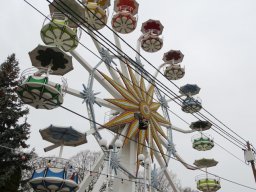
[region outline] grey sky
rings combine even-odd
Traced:
[[[149,61],[157,67],[162,63],[162,54],[171,49],[180,49],[185,55],[182,65],[185,65],[186,73],[184,79],[174,82],[180,86],[187,83],[197,83],[201,88],[200,96],[206,109],[243,137],[256,145],[255,111],[256,105],[254,101],[256,92],[255,87],[256,78],[254,61],[256,46],[256,17],[255,13],[256,1],[252,0],[171,0],[145,1],[140,0],[138,28],[131,34],[121,36],[135,47],[136,40],[140,35],[141,23],[148,19],[159,19],[164,26],[164,46],[159,52],[152,54],[141,52]],[[45,19],[22,0],[9,0],[1,4],[0,12],[2,26],[0,33],[2,45],[0,53],[0,61],[4,60],[8,54],[16,53],[22,70],[31,67],[31,62],[27,53],[33,49],[39,44],[43,44],[40,38],[40,30]],[[249,186],[255,187],[252,173],[250,167],[245,165],[217,146],[209,152],[202,153],[192,149],[190,138],[195,134],[185,135],[174,132],[174,140],[178,153],[191,164],[194,160],[203,157],[211,157],[219,161],[219,165],[209,171],[216,174]],[[28,122],[32,123],[30,144],[40,156],[57,155],[57,149],[45,154],[42,149],[50,144],[42,141],[38,130],[52,124],[67,126],[71,125],[79,130],[89,130],[89,122],[59,108],[51,111],[47,111],[31,109]],[[196,187],[194,177],[202,172],[186,170],[179,162],[172,160],[169,166],[178,176],[184,186]],[[87,83],[88,73],[74,60],[75,69],[66,76],[70,87],[81,90],[83,83]],[[243,160],[243,151],[231,144],[213,131],[208,131],[215,139],[215,141]],[[79,99],[66,95],[64,105],[65,106],[87,116],[86,107]],[[64,156],[69,157],[84,149],[99,149],[93,137],[89,137],[89,143],[80,147],[64,149]],[[222,187],[221,191],[246,192],[253,191],[222,180]],[[77,50],[82,55],[94,66],[99,60],[80,45]],[[181,112],[180,107],[174,103],[170,103],[170,109],[176,112],[189,122],[196,120],[192,116]],[[46,0],[29,0],[44,13],[49,14]],[[84,32],[81,40],[83,44],[95,50],[91,41]],[[96,111],[101,114],[96,118],[100,122],[104,122],[103,116],[107,109],[100,109],[96,106]],[[172,123],[180,127],[187,128],[184,123],[172,115]],[[100,98],[111,97],[95,83],[95,91],[101,91]],[[106,28],[101,31],[112,40],[113,38]],[[178,91],[161,77],[160,79],[173,90]],[[153,73],[153,68],[146,65],[147,69]],[[112,15],[112,8],[110,8],[110,18]],[[136,56],[130,52],[131,58]]]

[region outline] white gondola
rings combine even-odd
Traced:
[[[169,65],[165,68],[164,75],[168,80],[178,80],[184,77],[185,73],[185,69],[183,68],[178,64],[171,64]]]

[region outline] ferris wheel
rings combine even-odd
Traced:
[[[109,163],[103,170],[108,176],[101,174],[96,182],[93,191],[99,191],[105,182],[107,191],[135,192],[135,184],[138,179],[138,171],[142,165],[144,169],[144,175],[145,191],[155,191],[154,186],[156,175],[152,175],[151,165],[156,161],[175,192],[176,188],[167,169],[171,156],[174,157],[189,169],[197,169],[203,166],[198,162],[193,166],[188,165],[178,154],[174,147],[172,135],[173,130],[185,133],[200,131],[196,124],[191,124],[191,129],[187,130],[180,129],[172,124],[170,119],[167,100],[159,87],[157,78],[161,70],[165,69],[163,75],[169,80],[180,80],[185,74],[185,70],[181,63],[184,56],[180,50],[170,50],[163,55],[163,63],[156,70],[154,75],[149,74],[143,66],[140,56],[141,49],[151,55],[163,48],[163,40],[161,36],[164,28],[163,24],[158,20],[149,19],[141,24],[141,34],[137,41],[136,60],[132,59],[122,51],[121,42],[119,34],[125,35],[133,32],[138,25],[139,4],[134,0],[114,0],[114,13],[111,19],[111,25],[115,40],[115,46],[118,51],[115,55],[110,48],[103,47],[95,34],[108,25],[110,0],[86,0],[82,2],[73,0],[54,0],[49,6],[51,19],[45,19],[40,35],[45,45],[40,45],[32,50],[29,54],[33,67],[22,73],[20,85],[17,91],[23,102],[38,109],[53,110],[65,103],[63,94],[70,94],[83,100],[87,108],[88,117],[90,121],[90,130],[85,130],[85,135],[93,135],[102,149],[102,153],[91,170],[97,172],[103,161],[107,158]],[[49,127],[41,132],[43,139],[51,139],[53,146],[46,148],[50,150],[61,146],[59,158],[55,158],[54,166],[36,162],[37,166],[30,182],[35,191],[85,191],[92,180],[89,173],[79,182],[74,168],[69,175],[66,163],[61,157],[63,146],[71,146],[68,141],[72,140],[72,146],[76,146],[88,141],[78,133],[71,129],[61,127],[57,128]],[[88,84],[83,86],[83,90],[76,90],[68,87],[66,79],[62,77],[63,85],[49,81],[52,75],[63,76],[73,70],[72,58],[77,60],[89,73]],[[75,50],[79,43],[81,34],[84,29],[88,31],[101,57],[97,65],[92,65]],[[201,100],[193,97],[199,93],[200,89],[197,85],[188,84],[180,87],[180,96],[185,98],[182,103],[181,110],[186,113],[196,113],[202,108]],[[202,136],[193,140],[193,148],[203,151],[213,148],[212,140]],[[111,118],[101,126],[96,120],[97,113],[95,105],[111,110]],[[94,81],[98,81],[111,96],[107,98],[97,97]],[[215,186],[210,188],[207,178],[203,184],[198,184],[200,191],[217,191],[220,187],[219,182],[214,182]],[[101,133],[103,129],[113,132],[115,136],[110,140],[102,137]],[[100,65],[105,65],[105,70],[98,69]],[[123,182],[115,178],[124,178]],[[114,185],[109,186],[110,180]],[[59,137],[65,133],[65,137]]]

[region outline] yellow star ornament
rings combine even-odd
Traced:
[[[123,96],[123,98],[111,99],[104,99],[107,101],[117,106],[123,110],[120,114],[105,124],[104,127],[105,127],[111,130],[111,128],[128,124],[128,129],[125,137],[124,144],[125,145],[133,138],[137,139],[137,156],[142,153],[145,146],[147,145],[150,149],[150,155],[153,161],[153,155],[160,152],[165,162],[166,160],[163,148],[159,138],[161,135],[166,142],[168,138],[163,130],[162,131],[161,125],[169,126],[170,122],[165,119],[162,115],[157,112],[160,106],[160,102],[153,102],[154,87],[151,83],[148,90],[146,90],[144,79],[141,75],[139,82],[136,78],[130,66],[127,64],[131,82],[129,79],[122,75],[122,73],[118,71],[119,74],[125,86],[125,87],[119,84],[115,81],[106,75],[104,73],[100,72],[103,77]],[[147,120],[149,124],[147,130],[139,129],[139,120],[135,117],[134,113],[139,113]],[[139,165],[137,162],[137,171]]]

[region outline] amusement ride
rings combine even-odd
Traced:
[[[33,160],[34,171],[30,183],[34,191],[68,192],[77,191],[82,192],[87,191],[89,186],[93,179],[91,172],[105,173],[99,175],[94,185],[93,192],[101,191],[102,185],[106,186],[105,191],[135,192],[137,180],[144,182],[144,191],[157,191],[158,182],[156,173],[152,168],[154,163],[160,166],[160,172],[164,174],[174,192],[178,191],[167,168],[171,157],[177,158],[186,168],[194,170],[205,168],[206,174],[196,178],[198,190],[205,192],[215,192],[221,188],[219,178],[212,178],[207,173],[207,168],[217,165],[217,161],[213,159],[203,159],[195,161],[194,166],[188,165],[178,154],[173,143],[172,130],[184,133],[200,132],[192,138],[193,148],[199,151],[206,151],[211,149],[215,146],[212,137],[202,133],[211,127],[211,123],[204,121],[192,122],[189,130],[184,130],[173,125],[170,118],[168,103],[176,99],[182,99],[181,110],[186,113],[198,113],[202,107],[201,99],[195,97],[201,89],[195,84],[187,84],[179,88],[180,95],[176,98],[168,100],[161,91],[157,78],[162,69],[166,79],[173,81],[181,79],[185,74],[185,69],[181,64],[185,55],[179,50],[170,50],[163,55],[163,62],[152,75],[145,70],[146,66],[142,64],[140,56],[141,50],[153,54],[163,48],[163,40],[162,36],[164,27],[159,20],[149,19],[141,24],[141,34],[137,41],[136,56],[135,60],[123,53],[119,34],[124,36],[134,31],[139,25],[138,19],[139,5],[136,0],[113,0],[113,14],[110,15],[110,0],[85,0],[81,1],[69,0],[55,0],[49,4],[50,16],[45,19],[40,34],[44,45],[40,45],[28,53],[33,67],[26,70],[21,74],[20,85],[16,91],[23,102],[37,109],[53,110],[63,104],[65,93],[82,99],[87,108],[88,118],[90,122],[90,129],[81,133],[70,127],[60,127],[52,125],[40,131],[42,138],[53,144],[45,148],[45,152],[60,147],[59,157],[39,158]],[[87,143],[87,135],[93,135],[102,150],[101,154],[89,172],[82,178],[78,178],[78,171],[69,160],[62,158],[63,146],[76,146]],[[75,50],[79,44],[81,36],[85,31],[89,34],[101,57],[96,65],[91,64]],[[64,76],[73,70],[73,58],[89,73],[88,85],[83,85],[82,90],[76,90],[69,87]],[[97,35],[104,26],[112,29],[117,55],[101,44]],[[96,120],[95,105],[111,109],[111,118],[101,126]],[[107,98],[98,98],[93,84],[96,79],[111,96]],[[100,131],[105,129],[109,130],[115,135],[112,140],[103,137]],[[57,76],[62,80],[62,84],[51,82],[51,76]],[[141,169],[145,170],[143,178],[139,178],[138,173]],[[107,160],[107,164],[101,171],[101,164]],[[105,65],[106,70],[97,69],[101,65]],[[123,178],[122,182],[116,178]],[[111,24],[107,25],[110,19]]]

